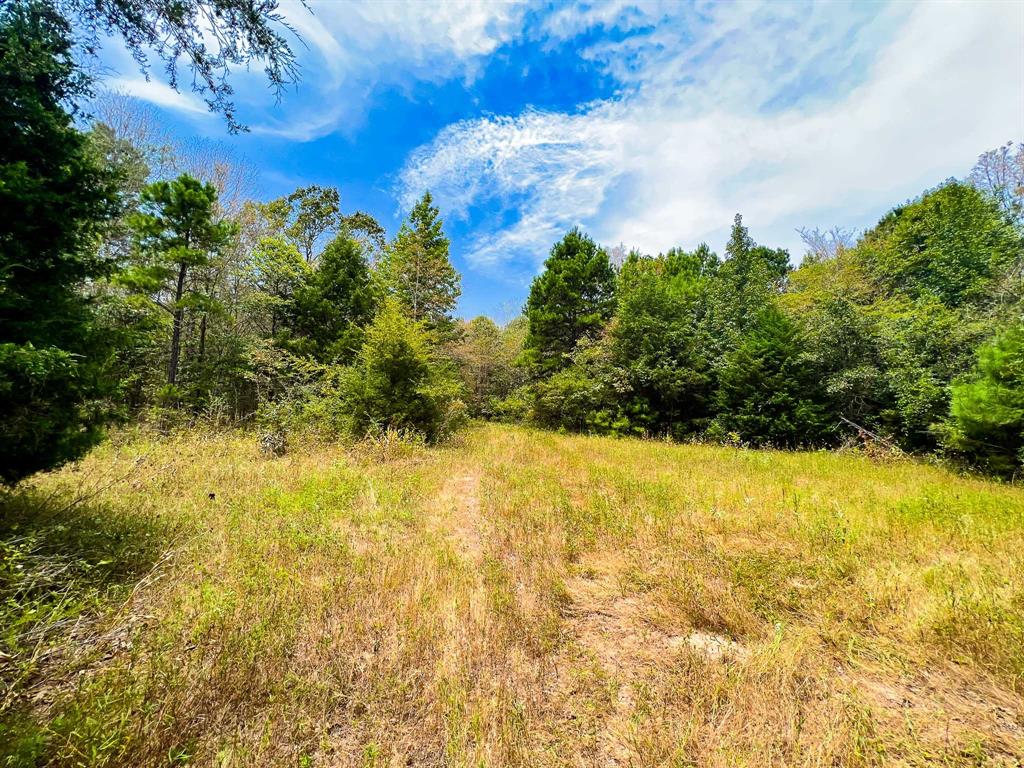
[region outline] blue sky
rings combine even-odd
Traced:
[[[255,192],[266,199],[314,182],[339,187],[344,211],[367,210],[393,233],[410,205],[426,188],[432,191],[442,211],[464,288],[459,313],[507,319],[516,314],[552,243],[571,226],[580,225],[602,243],[653,252],[705,241],[721,252],[734,212],[741,212],[757,241],[802,253],[796,227],[870,227],[886,209],[949,177],[965,175],[979,152],[1024,137],[1024,9],[1019,2],[920,3],[642,2],[540,3],[458,2],[311,2],[311,12],[288,0],[283,11],[298,32],[301,81],[276,104],[258,72],[234,74],[240,116],[252,132],[233,138],[193,93],[173,93],[154,70],[148,83],[115,42],[103,49],[108,86],[148,103],[173,134],[219,139],[260,170]]]

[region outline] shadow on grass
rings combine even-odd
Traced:
[[[94,501],[77,501],[70,493],[41,491],[28,488],[0,492],[0,766],[33,764],[45,748],[45,737],[34,714],[74,672],[76,667],[93,658],[92,647],[97,646],[103,619],[122,607],[137,583],[153,569],[167,545],[167,532],[160,522]]]

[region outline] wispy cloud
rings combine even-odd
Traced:
[[[257,134],[304,142],[339,131],[349,131],[362,123],[377,91],[383,88],[410,89],[422,82],[437,83],[456,78],[472,83],[486,57],[522,31],[527,4],[481,0],[452,0],[442,3],[389,0],[311,0],[308,7],[298,0],[282,0],[281,13],[296,35],[290,41],[301,66],[299,81],[287,90],[281,105],[268,96],[267,82],[259,68],[232,72],[231,81],[240,118]],[[188,77],[182,77],[182,93],[167,86],[161,66],[153,67],[150,80],[129,74],[139,69],[119,39],[106,39],[102,55],[107,69],[126,75],[106,81],[105,85],[188,117],[207,112],[205,104],[188,91]]]
[[[194,115],[208,115],[208,107],[203,101],[190,93],[177,91],[158,79],[152,78],[148,80],[140,75],[133,77],[117,77],[106,80],[104,84],[107,89],[125,94],[160,107]]]
[[[1024,133],[1024,94],[1020,74],[1024,69],[1024,8],[1016,3],[933,3],[914,6],[727,4],[707,6],[596,4],[575,15],[559,10],[545,22],[549,34],[570,37],[592,24],[621,33],[582,51],[622,83],[622,96],[565,113],[528,111],[516,116],[485,117],[452,125],[410,155],[399,179],[404,202],[430,187],[446,209],[467,217],[498,206],[513,223],[477,231],[466,258],[479,268],[534,271],[555,238],[571,225],[584,224],[604,242],[624,242],[651,251],[710,238],[717,245],[735,210],[742,211],[764,239],[795,246],[794,225],[843,222],[843,217],[871,215],[949,174],[962,173],[979,151]]]
[[[303,142],[360,124],[376,90],[384,87],[408,88],[420,82],[440,82],[457,77],[472,82],[486,56],[520,32],[527,6],[521,3],[493,2],[486,0],[458,0],[442,3],[371,0],[311,3],[311,11],[295,0],[290,0],[281,6],[287,21],[298,32],[310,53],[303,58],[303,72],[296,94],[290,94],[287,114],[274,116],[263,110],[267,117],[254,121],[253,131]],[[265,92],[255,75],[239,85],[251,110],[265,102]]]

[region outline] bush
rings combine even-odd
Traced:
[[[379,314],[366,330],[366,337],[355,364],[345,372],[340,391],[350,418],[350,430],[357,435],[371,434],[388,429],[422,434],[430,443],[446,437],[465,421],[466,409],[461,399],[462,387],[457,375],[450,365],[438,357],[432,335],[423,324],[405,316],[398,301],[392,298],[385,301]]]
[[[531,417],[533,406],[533,389],[526,384],[517,388],[505,397],[491,397],[486,404],[486,409],[494,420],[505,423],[524,423]]]
[[[620,436],[647,434],[652,421],[649,405],[643,398],[634,396],[626,379],[626,373],[614,365],[606,340],[594,342],[584,339],[571,357],[572,362],[570,366],[537,383],[534,388],[534,417],[540,425],[571,431],[579,431]]]
[[[816,444],[823,437],[826,424],[822,395],[816,373],[811,365],[798,327],[778,309],[771,306],[759,315],[753,328],[743,336],[738,347],[726,355],[719,373],[719,388],[715,398],[718,414],[710,436],[735,433],[746,444],[788,447]]]
[[[1018,324],[979,349],[976,371],[973,377],[955,384],[952,390],[951,415],[944,429],[943,444],[988,470],[1005,475],[1013,474],[1024,462],[1024,324]]]

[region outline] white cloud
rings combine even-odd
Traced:
[[[383,87],[409,87],[421,81],[439,82],[455,77],[473,81],[484,58],[520,32],[526,4],[483,0],[453,0],[443,3],[368,0],[347,2],[315,1],[310,3],[311,12],[296,0],[289,0],[281,6],[286,20],[299,34],[310,53],[302,57],[303,68],[296,92],[288,94],[286,114],[253,121],[254,132],[305,141],[329,134],[340,127],[349,130],[360,123],[376,89]],[[266,102],[266,91],[256,73],[238,79],[239,94],[252,109]]]
[[[645,19],[615,3],[590,8],[591,21],[559,11],[548,21],[551,34],[573,35],[583,22],[641,31],[616,42],[592,46],[583,54],[604,65],[628,88],[623,96],[567,114],[529,111],[515,117],[491,117],[457,123],[411,155],[399,179],[405,202],[430,187],[445,210],[461,214],[497,203],[519,214],[516,223],[478,234],[467,256],[472,265],[516,271],[535,270],[553,241],[570,226],[582,223],[603,242],[632,244],[651,252],[707,239],[720,248],[733,213],[741,210],[757,238],[796,248],[795,225],[863,224],[893,204],[950,175],[964,173],[978,153],[1011,138],[1024,138],[1024,6],[1015,3],[969,4],[933,3],[911,6],[802,6],[731,4],[692,8],[647,6]]]
[[[420,82],[440,82],[457,77],[472,82],[486,57],[521,32],[526,4],[483,0],[452,0],[442,3],[388,0],[311,0],[308,8],[298,0],[282,0],[280,9],[285,21],[298,34],[289,41],[301,67],[297,84],[285,90],[282,106],[269,97],[266,78],[260,67],[232,72],[230,81],[241,120],[255,133],[305,142],[341,130],[352,131],[361,124],[378,88],[410,88]],[[150,82],[141,76],[112,78],[105,86],[125,92],[166,109],[192,116],[207,112],[206,105],[187,90],[190,77],[181,61],[182,94],[169,87],[158,58],[154,56]],[[118,38],[104,40],[103,57],[107,68],[115,72],[130,73],[139,69]]]
[[[165,83],[153,78],[148,80],[141,75],[134,77],[117,77],[104,81],[105,87],[112,91],[126,94],[160,107],[197,115],[208,115],[208,107],[202,100],[189,93],[178,92]]]

